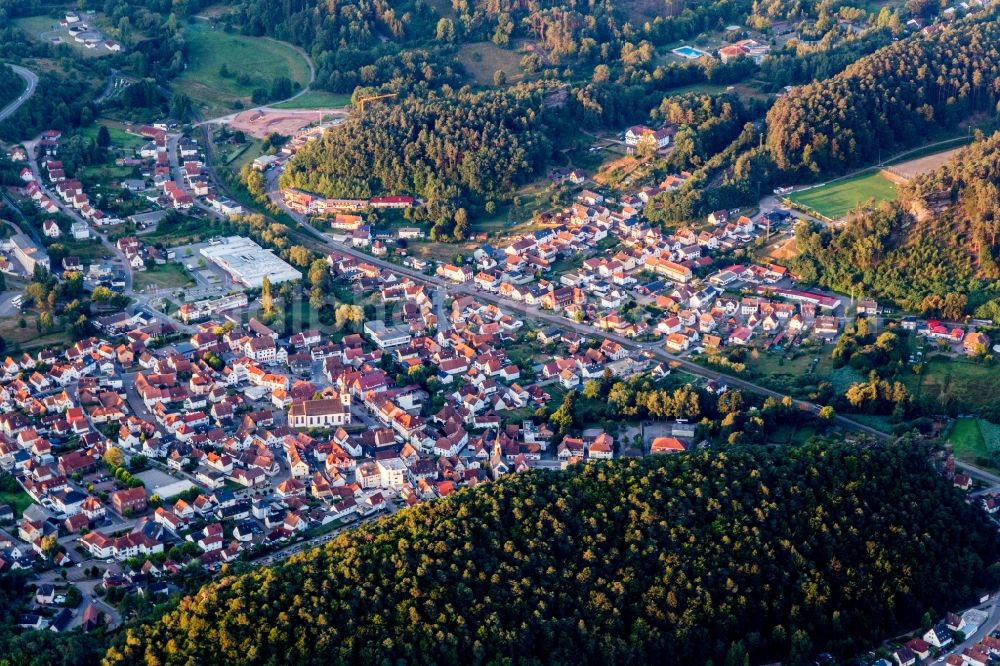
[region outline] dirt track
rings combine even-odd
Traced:
[[[933,171],[945,163],[964,147],[963,146],[911,160],[887,167],[885,170],[890,176],[896,176],[892,180],[902,179],[907,181],[919,175]]]

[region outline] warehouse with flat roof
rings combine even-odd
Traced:
[[[252,240],[242,237],[233,236],[221,239],[221,243],[204,247],[199,251],[202,256],[229,274],[233,281],[251,288],[261,288],[265,276],[274,285],[303,278],[301,273],[292,266],[277,256],[270,250],[264,249]]]
[[[51,270],[49,258],[44,248],[23,233],[13,234],[9,240],[8,244],[15,258],[21,265],[26,273],[29,275],[33,274],[36,267],[40,267],[47,271]]]

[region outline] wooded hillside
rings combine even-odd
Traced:
[[[513,92],[462,92],[446,95],[430,94],[426,97],[410,97],[367,108],[364,114],[353,114],[340,125],[326,132],[322,140],[305,146],[289,163],[282,177],[282,186],[296,187],[335,197],[367,197],[385,194],[413,194],[432,201],[462,197],[506,197],[544,165],[551,148],[541,122],[542,94],[522,87]]]
[[[987,318],[1000,317],[1000,302],[994,302],[999,287],[994,281],[1000,274],[997,259],[1000,241],[1000,133],[973,143],[939,169],[918,177],[900,190],[901,202],[885,203],[874,209],[855,211],[841,229],[803,225],[797,232],[798,255],[793,262],[793,269],[807,283],[813,283],[845,293],[870,294],[931,316],[955,319],[972,312]]]
[[[898,447],[815,442],[793,450],[747,447],[577,466],[563,473],[537,470],[402,512],[272,568],[222,578],[153,625],[132,630],[106,657],[105,664],[301,664],[394,663],[481,664],[508,658],[514,662],[568,664],[735,663],[783,660],[804,664],[819,649],[849,652],[914,624],[931,606],[939,612],[956,607],[989,582],[986,568],[996,557],[996,533],[985,514],[970,505],[927,463],[926,450],[915,441]]]
[[[931,36],[919,35],[902,40],[861,59],[834,77],[799,87],[779,99],[767,114],[767,145],[779,168],[820,173],[868,165],[880,155],[887,157],[892,150],[921,143],[934,131],[953,127],[977,111],[994,111],[1000,94],[1000,25],[995,8],[980,18],[959,21]]]

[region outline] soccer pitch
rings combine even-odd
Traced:
[[[873,170],[860,175],[788,195],[790,201],[802,208],[814,211],[824,218],[835,220],[843,217],[860,203],[872,200],[876,202],[895,200],[897,196],[896,185],[878,170]]]

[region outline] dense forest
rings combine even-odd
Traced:
[[[564,472],[536,470],[411,509],[341,536],[322,548],[293,557],[287,563],[237,576],[225,576],[153,624],[131,630],[107,653],[106,665],[215,663],[242,664],[397,663],[419,656],[423,664],[495,663],[502,656],[511,662],[580,664],[691,663],[785,660],[791,664],[810,663],[815,650],[849,653],[917,622],[926,611],[955,608],[992,583],[988,568],[996,558],[996,532],[983,512],[967,503],[928,463],[928,451],[917,443],[862,446],[818,441],[792,450],[748,447],[576,466]]]
[[[907,309],[941,317],[941,309],[934,306],[936,301],[950,294],[960,297],[982,288],[982,281],[976,277],[976,268],[967,247],[949,228],[930,220],[917,224],[900,203],[884,203],[873,209],[851,215],[846,225],[839,230],[813,225],[803,225],[797,230],[796,241],[799,253],[792,263],[793,269],[806,284],[817,284],[844,293],[866,294],[893,301]],[[957,309],[959,317],[964,306]]]
[[[901,200],[851,214],[846,225],[840,230],[806,225],[799,228],[796,240],[799,253],[791,265],[804,282],[817,284],[845,293],[870,294],[930,316],[958,319],[967,311],[988,318],[1000,317],[1000,303],[990,299],[998,293],[995,281],[1000,275],[997,260],[1000,237],[1000,133],[971,144],[938,170],[919,177],[901,189]]]
[[[919,205],[918,212],[929,217],[933,210],[942,208],[958,223],[967,229],[968,239],[973,247],[983,273],[992,278],[1000,277],[996,259],[1000,237],[1000,131],[987,138],[977,141],[956,155],[939,169],[917,177],[910,185],[907,196],[916,198]]]
[[[464,90],[448,94],[429,93],[426,97],[409,97],[389,104],[368,106],[364,114],[353,114],[337,127],[325,133],[322,140],[308,145],[291,160],[282,176],[282,185],[301,188],[335,197],[366,197],[388,193],[411,193],[430,201],[457,198],[504,198],[543,167],[551,149],[543,121],[543,91],[521,87],[512,92],[487,91],[478,93]]]
[[[964,243],[976,264],[978,275],[990,281],[1000,278],[998,259],[1000,255],[1000,131],[987,138],[982,138],[957,154],[939,169],[914,179],[903,194],[920,217],[928,217],[936,213],[940,218],[950,223],[951,228],[961,230]],[[984,303],[977,303],[976,316],[1000,321],[1000,301],[994,299]],[[991,294],[997,291],[995,286],[988,290]]]
[[[981,18],[963,20],[930,36],[916,35],[893,44],[859,60],[835,77],[799,87],[779,99],[767,114],[767,144],[779,169],[800,171],[805,175],[840,171],[869,164],[885,151],[913,145],[938,130],[951,128],[974,113],[995,110],[1000,94],[1000,23],[996,19],[998,10],[994,8]]]

